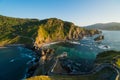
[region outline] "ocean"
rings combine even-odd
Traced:
[[[0,48],[0,80],[20,80],[24,78],[25,76],[26,71],[28,67],[28,64],[27,63],[34,58],[33,54],[34,52],[25,48],[21,47],[3,47],[5,48]]]

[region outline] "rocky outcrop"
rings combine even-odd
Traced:
[[[49,49],[43,49],[41,53],[41,61],[49,61],[51,59],[55,52],[54,49],[47,48]]]
[[[34,62],[30,62],[29,66],[30,65],[31,65],[28,69],[26,76],[27,77],[31,77],[32,76],[40,74],[39,75],[43,74],[41,75],[46,74],[47,74],[48,71],[53,62],[52,62],[54,58],[54,53],[55,53],[54,49],[47,48],[49,49],[43,49],[39,50],[39,53],[35,56],[39,57],[39,61],[37,58]],[[44,68],[45,66],[45,70]]]
[[[31,77],[34,73],[37,68],[38,68],[39,64],[38,62],[34,64],[31,64],[33,65],[29,67],[26,75],[26,78]]]
[[[102,35],[100,35],[93,40],[98,41],[100,41],[104,39],[104,36]]]

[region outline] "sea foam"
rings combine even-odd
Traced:
[[[110,46],[106,45],[101,45],[99,46],[98,47],[98,48],[103,49],[110,49]]]

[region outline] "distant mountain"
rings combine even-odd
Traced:
[[[83,36],[88,35],[92,35],[98,32],[96,31],[98,30],[90,30],[83,28],[77,26],[70,22],[65,21],[55,18],[51,18],[42,20],[34,19],[28,19],[16,18],[8,17],[0,15],[0,46],[11,44],[30,44],[34,45],[33,44],[39,47],[43,45],[45,43],[53,42],[54,41],[71,40],[77,40],[82,38]]]
[[[95,29],[108,30],[120,30],[120,23],[114,22],[110,22],[112,23],[103,23],[105,24],[101,23],[95,24],[87,26],[86,27],[86,28],[91,29]]]

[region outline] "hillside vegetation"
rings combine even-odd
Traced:
[[[82,38],[83,36],[88,35],[92,35],[98,33],[98,31],[96,30],[89,30],[82,28],[79,27],[74,25],[73,23],[60,20],[61,19],[53,18],[43,20],[33,19],[28,19],[16,18],[8,17],[0,15],[0,46],[2,46],[10,44],[27,44],[31,45],[33,43],[33,39],[34,41],[36,46],[40,47],[45,43],[53,42],[53,41],[70,40],[77,40]]]
[[[21,35],[30,37],[34,37],[36,35],[35,31],[36,32],[38,27],[37,27],[39,23],[39,22],[38,20],[26,19],[15,18],[3,16],[0,15],[0,46],[6,45],[9,44],[22,43],[26,44],[29,43],[27,44],[31,43],[31,40],[29,39],[18,36],[18,34]]]
[[[113,62],[120,66],[120,60],[119,62],[120,58],[120,52],[118,51],[114,51],[110,50],[112,51],[106,51],[101,53],[97,55],[97,57],[95,61],[97,63],[109,63]]]

